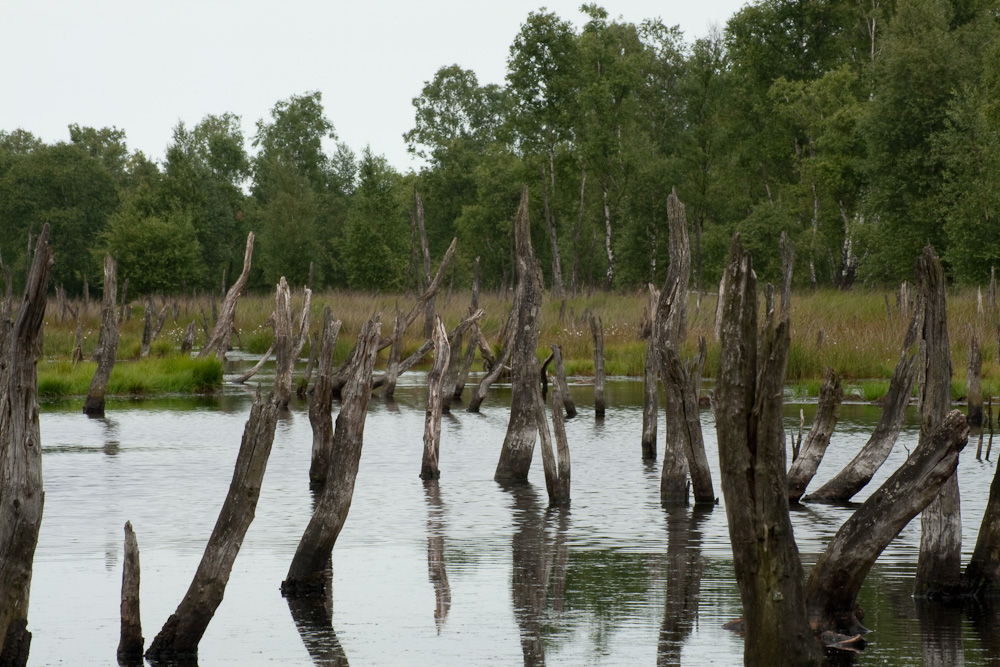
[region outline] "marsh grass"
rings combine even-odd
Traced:
[[[149,358],[138,361],[117,361],[112,372],[107,389],[108,395],[142,395],[210,392],[220,387],[222,382],[222,364],[215,358],[199,360],[178,356]],[[96,363],[87,361],[74,365],[66,360],[38,364],[38,390],[41,397],[51,398],[86,395],[96,368]]]

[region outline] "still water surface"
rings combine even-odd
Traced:
[[[572,508],[549,512],[538,454],[528,487],[504,489],[492,480],[508,418],[509,388],[497,387],[476,416],[458,407],[443,419],[440,484],[426,486],[419,478],[425,401],[424,374],[403,375],[393,404],[373,398],[365,430],[365,445],[351,512],[333,555],[332,627],[316,609],[291,609],[278,590],[312,509],[308,478],[312,437],[305,403],[295,401],[279,424],[254,522],[243,544],[223,601],[200,646],[199,665],[216,665],[610,665],[736,665],[742,662],[743,639],[720,628],[742,612],[733,573],[725,509],[664,511],[659,505],[659,467],[640,460],[641,383],[613,380],[605,389],[609,407],[603,423],[593,420],[592,388],[582,383],[571,388],[581,414],[566,424],[572,459]],[[33,576],[29,629],[34,633],[29,665],[113,665],[118,636],[124,522],[132,521],[140,545],[142,621],[147,645],[187,590],[226,494],[251,400],[248,390],[229,386],[221,397],[109,402],[106,420],[87,419],[74,401],[42,405],[46,503]],[[910,594],[920,535],[917,520],[882,554],[860,595],[871,644],[853,665],[1000,665],[1000,615],[920,610]],[[830,448],[812,488],[835,474],[861,448],[880,416],[878,407],[845,404]],[[972,440],[960,463],[966,560],[972,550],[993,475],[993,464],[976,462]],[[807,569],[852,510],[808,504],[792,513],[797,541]],[[918,426],[914,412],[890,458],[860,501],[899,465],[916,442]],[[721,495],[714,422],[706,409],[701,416],[717,494]],[[787,428],[797,428],[799,407],[806,409],[807,429],[815,406],[786,405]]]

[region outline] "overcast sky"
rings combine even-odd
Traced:
[[[207,114],[235,113],[241,116],[247,141],[278,99],[317,90],[322,92],[324,107],[340,138],[358,152],[367,144],[404,172],[414,165],[401,134],[412,128],[414,116],[411,101],[441,66],[456,64],[475,71],[481,83],[503,83],[509,46],[528,14],[543,5],[526,0],[502,0],[486,3],[475,0],[372,1],[261,0],[0,0],[0,64],[0,130],[27,129],[47,142],[68,140],[68,124],[125,129],[129,147],[160,161],[178,120],[193,125]],[[745,0],[618,0],[601,4],[612,14],[633,22],[657,17],[681,27],[688,41],[707,35],[712,25],[722,26]],[[580,26],[579,0],[545,2],[548,9]]]

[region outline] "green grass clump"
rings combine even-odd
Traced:
[[[107,395],[141,395],[183,393],[203,393],[213,391],[222,385],[222,364],[215,357],[199,360],[178,356],[160,358],[149,358],[138,361],[117,361],[109,379]],[[40,397],[53,398],[86,395],[97,366],[92,362],[82,362],[75,366],[68,361],[59,361],[54,363],[43,363],[38,365],[38,389]]]

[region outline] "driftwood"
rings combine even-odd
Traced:
[[[321,487],[326,481],[332,457],[333,428],[332,415],[333,388],[332,384],[333,352],[341,326],[340,320],[334,321],[330,308],[326,307],[323,314],[323,324],[316,381],[309,406],[309,416],[313,436],[310,472],[310,484],[314,487]]]
[[[299,318],[298,333],[293,333],[292,326],[290,289],[282,275],[276,291],[276,306],[274,316],[274,330],[275,368],[274,397],[279,409],[286,409],[292,393],[292,379],[294,366],[309,335],[311,308],[311,290],[305,287],[303,305]]]
[[[263,367],[272,355],[275,349],[275,341],[272,341],[272,343],[255,365],[244,373],[233,380],[236,384],[243,384],[256,375]]]
[[[349,511],[362,450],[364,426],[372,387],[372,372],[378,352],[380,326],[377,313],[362,327],[350,366],[349,377],[342,394],[342,406],[337,419],[332,445],[332,455],[325,485],[316,503],[315,511],[301,538],[281,589],[285,597],[295,597],[325,591],[327,584],[324,570]]]
[[[969,327],[971,335],[969,347],[967,371],[967,419],[970,427],[980,427],[983,422],[983,405],[981,385],[982,361],[982,354],[977,333],[970,323]]]
[[[640,337],[646,340],[646,349],[644,373],[641,448],[643,460],[656,460],[657,452],[658,388],[658,382],[660,367],[659,351],[655,325],[660,293],[653,285],[649,284],[649,300],[640,331]]]
[[[250,272],[254,241],[254,233],[250,232],[247,239],[243,267],[241,274],[227,292],[219,312],[215,325],[198,354],[198,359],[213,354],[224,361],[229,348],[229,343],[235,320],[235,313],[237,302],[247,282]]]
[[[599,420],[604,419],[606,408],[604,393],[604,382],[605,378],[604,363],[603,323],[601,318],[590,312],[588,317],[594,343],[594,386],[595,418]]]
[[[827,502],[832,503],[847,502],[870,482],[875,473],[888,457],[899,435],[911,393],[916,379],[917,367],[917,355],[908,356],[904,350],[896,367],[887,393],[884,398],[882,415],[870,438],[851,462],[833,478],[813,493],[803,498],[807,502]]]
[[[117,282],[116,261],[107,253],[104,259],[104,297],[102,307],[102,322],[97,347],[94,353],[94,358],[97,362],[97,367],[89,387],[83,410],[86,415],[104,416],[106,388],[116,360],[119,337],[118,322],[115,318],[115,305]]]
[[[441,317],[436,317],[433,339],[434,351],[434,362],[427,379],[428,393],[423,440],[423,453],[420,476],[424,481],[440,478],[439,457],[441,430],[441,419],[443,408],[443,399],[442,395],[451,353],[447,335]],[[456,339],[461,340],[460,334]]]
[[[121,622],[120,641],[117,651],[119,664],[141,664],[144,645],[141,628],[139,591],[140,581],[139,551],[136,537],[131,522],[126,522],[125,527],[123,575],[121,594]]]
[[[954,474],[960,452],[967,443],[969,428],[960,412],[952,411],[932,433],[921,436],[918,446],[901,466],[844,524],[811,571],[806,588],[806,601],[810,624],[814,631],[831,630],[849,635],[867,632],[857,617],[856,599],[864,580],[877,557],[899,533],[937,494],[941,486]]]
[[[528,213],[528,188],[522,185],[521,198],[514,225],[518,282],[516,301],[518,305],[510,324],[514,329],[511,359],[511,402],[509,423],[495,474],[495,480],[526,480],[531,462],[537,431],[536,421],[533,414],[539,374],[537,351],[539,331],[539,317],[543,293],[541,270],[532,249]]]
[[[785,311],[776,325],[770,320],[762,332],[758,332],[756,280],[749,255],[744,251],[736,235],[724,279],[727,286],[722,305],[720,358],[715,403],[721,474],[736,576],[744,609],[745,626],[744,663],[748,665],[819,665],[819,651],[806,620],[801,565],[788,512],[785,446],[781,418],[782,393],[788,354],[790,319]]]
[[[928,245],[917,262],[918,308],[922,310],[922,330],[920,345],[924,381],[921,387],[921,437],[928,437],[943,421],[951,406],[951,366],[947,322],[944,272],[936,253]],[[937,498],[926,507],[921,516],[922,533],[916,573],[914,594],[923,597],[952,596],[961,588],[961,531],[960,502],[957,475],[953,475],[942,486]]]
[[[460,399],[465,387],[471,367],[475,357],[475,353],[478,346],[478,341],[475,337],[477,334],[473,332],[470,337],[462,364],[454,385],[452,399],[456,400]],[[473,271],[474,277],[471,301],[469,309],[470,314],[478,309],[478,300],[481,280],[479,266],[480,259],[478,256],[474,261]]]
[[[42,352],[44,318],[47,301],[46,296],[53,258],[48,241],[50,229],[46,223],[37,240],[21,303],[15,320],[11,320],[12,308],[9,297],[5,297],[0,320],[0,555],[0,648],[0,664],[25,665],[32,635],[27,630],[28,606],[34,556],[44,503],[41,463],[42,450],[38,416],[36,364]]]
[[[273,398],[262,400],[259,389],[246,424],[230,487],[217,521],[191,585],[175,612],[170,616],[147,650],[146,657],[152,661],[195,657],[197,653],[198,645],[223,597],[227,583],[244,537],[254,517],[255,510],[274,437],[279,408]]]
[[[831,368],[827,368],[825,379],[821,387],[815,420],[796,459],[792,463],[787,473],[789,502],[798,502],[809,483],[816,473],[828,446],[838,418],[838,409],[844,396],[839,375]]]
[[[707,356],[707,347],[703,337],[699,337],[699,357],[688,368],[683,364],[675,348],[668,344],[662,347],[658,354],[664,369],[664,383],[679,399],[674,405],[676,412],[667,414],[667,421],[675,423],[682,438],[684,454],[691,479],[692,490],[696,504],[715,504],[716,499],[703,438],[700,420],[698,394],[699,379]],[[668,505],[674,500],[671,496],[664,500],[661,496],[661,501]]]

